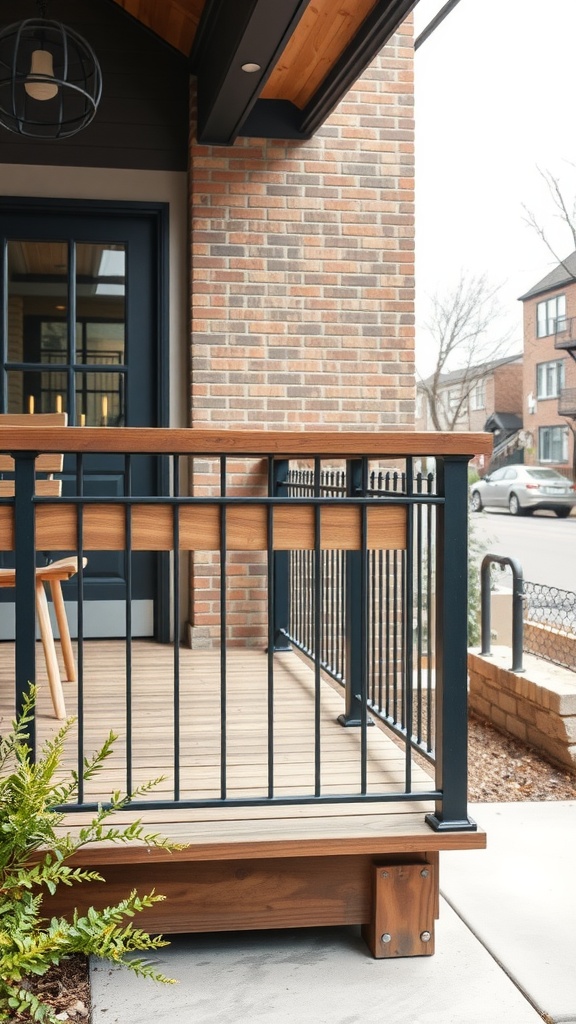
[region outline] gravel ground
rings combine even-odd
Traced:
[[[472,717],[469,729],[469,798],[471,802],[506,802],[562,800],[576,799],[576,776],[551,764],[534,751],[518,741],[501,734],[490,725]],[[89,1012],[89,991],[86,960],[82,957],[76,957],[54,969],[46,976],[36,982],[40,993],[53,1008],[61,1020],[85,1020]],[[13,1021],[24,1021],[19,1017]]]
[[[504,802],[565,800],[576,799],[576,775],[551,764],[535,751],[516,740],[500,733],[489,724],[472,717],[469,726],[469,802]]]

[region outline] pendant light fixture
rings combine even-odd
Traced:
[[[39,17],[11,25],[0,31],[0,125],[17,134],[31,138],[51,140],[70,137],[89,125],[95,116],[101,96],[102,86],[101,70],[95,54],[88,42],[72,29],[60,23],[46,18],[46,0],[37,0]]]

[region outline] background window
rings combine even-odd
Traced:
[[[471,406],[472,410],[480,410],[485,408],[485,381],[478,381],[471,392]]]
[[[538,399],[553,398],[557,398],[564,386],[565,380],[565,367],[564,360],[557,360],[537,365],[537,376],[536,387]]]
[[[565,295],[560,295],[547,300],[545,300],[537,304],[537,337],[543,337],[554,334],[558,330],[566,329],[562,322],[566,320],[566,299]]]
[[[540,462],[561,463],[566,463],[568,460],[568,426],[554,426],[552,427],[543,427],[539,429],[538,457]]]

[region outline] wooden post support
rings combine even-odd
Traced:
[[[438,877],[436,864],[433,859],[431,863],[398,863],[387,865],[373,865],[373,896],[371,921],[362,928],[363,937],[375,958],[386,958],[430,955],[434,954],[434,921],[436,914]]]

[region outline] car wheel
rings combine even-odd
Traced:
[[[474,512],[480,512],[483,508],[481,496],[478,491],[473,491],[471,498],[471,507]]]
[[[510,514],[516,516],[522,515],[523,511],[517,496],[514,492],[509,495],[508,505]]]
[[[562,518],[566,518],[570,515],[571,509],[570,507],[555,507],[554,511],[557,517]]]

